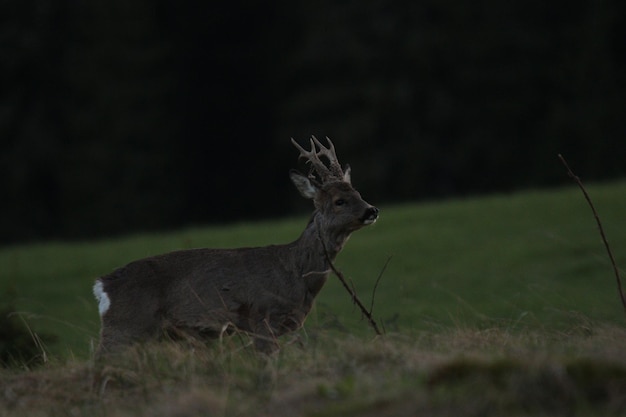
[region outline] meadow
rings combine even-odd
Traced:
[[[303,330],[281,339],[282,349],[277,357],[261,358],[253,352],[243,334],[206,345],[165,343],[135,347],[108,364],[92,364],[90,357],[99,329],[97,307],[90,290],[95,278],[134,259],[181,248],[258,246],[295,240],[304,227],[308,216],[280,220],[195,228],[159,234],[145,234],[91,242],[53,242],[0,248],[0,291],[9,294],[21,319],[35,335],[54,335],[54,340],[43,337],[39,349],[45,356],[45,364],[35,367],[25,363],[0,371],[0,416],[77,415],[81,416],[198,415],[338,416],[367,415],[619,415],[626,412],[626,372],[624,315],[611,266],[589,207],[575,186],[464,199],[383,206],[377,224],[354,233],[335,264],[353,284],[366,306],[373,302],[373,314],[387,334],[376,338],[336,278],[331,277],[319,296]],[[587,185],[619,266],[626,264],[626,182]]]

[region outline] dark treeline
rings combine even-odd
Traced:
[[[545,186],[566,181],[556,153],[563,153],[583,179],[601,180],[625,175],[626,138],[623,118],[626,113],[626,3],[616,0],[469,2],[460,0],[388,1],[381,0],[297,2],[216,2],[23,0],[3,3],[0,12],[0,139],[0,243],[49,238],[78,238],[228,220],[285,215],[303,206],[288,180],[288,169],[298,166],[289,137],[304,141],[312,134],[334,138],[340,158],[353,166],[356,185],[372,203],[507,191],[518,188]]]

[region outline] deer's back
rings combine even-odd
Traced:
[[[284,246],[268,246],[270,247],[230,249],[195,249],[175,251],[134,261],[100,278],[106,292],[138,291],[142,293],[161,292],[170,294],[178,292],[184,287],[191,287],[199,290],[211,287],[224,290],[241,290],[259,287],[278,290],[291,287],[297,273],[296,268],[290,260],[286,260],[282,253],[289,249]]]

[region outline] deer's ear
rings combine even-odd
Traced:
[[[350,165],[346,164],[345,167],[344,171],[344,175],[343,180],[349,184],[351,184],[351,169]]]
[[[310,199],[313,199],[317,193],[318,189],[311,181],[311,180],[297,171],[293,170],[290,173],[290,177],[292,181],[303,197]]]

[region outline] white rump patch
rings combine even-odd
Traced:
[[[93,288],[93,292],[99,304],[99,313],[102,317],[106,313],[110,306],[110,300],[107,294],[104,290],[102,282],[99,279],[95,284]]]

